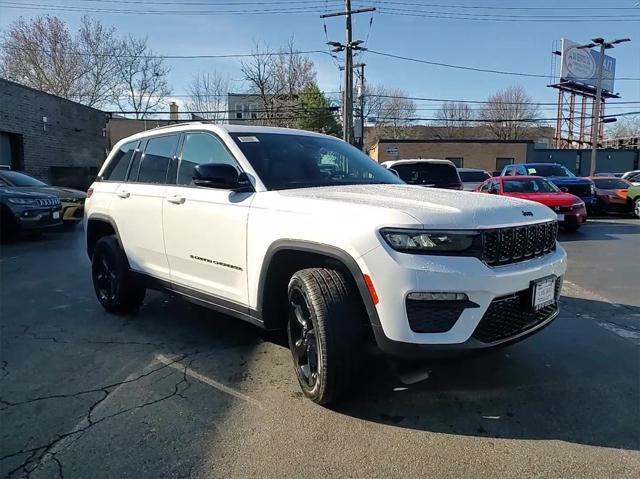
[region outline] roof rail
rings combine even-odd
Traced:
[[[206,122],[200,121],[184,121],[182,122],[178,121],[178,122],[162,126],[159,126],[152,129],[152,130],[169,128],[179,126],[193,124],[202,124]]]

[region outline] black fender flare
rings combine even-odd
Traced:
[[[90,260],[91,258],[91,253],[89,250],[88,236],[89,232],[89,223],[93,220],[100,221],[111,225],[115,233],[115,235],[119,245],[123,252],[125,251],[117,225],[114,219],[106,214],[100,213],[94,213],[87,217],[87,223],[85,235],[86,249]],[[128,264],[128,258],[127,261]]]
[[[347,252],[337,247],[325,244],[302,240],[284,239],[274,241],[265,253],[260,273],[258,285],[257,310],[262,312],[265,286],[268,272],[273,258],[278,252],[285,250],[319,254],[335,260],[343,264],[348,270],[353,278],[365,306],[368,317],[372,325],[380,325],[378,314],[364,279],[364,275],[354,258]]]

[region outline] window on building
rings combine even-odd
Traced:
[[[166,181],[168,167],[176,151],[178,140],[178,135],[168,135],[149,139],[140,166],[137,179],[138,182],[149,183],[165,183]]]
[[[463,157],[446,157],[445,159],[450,161],[458,168],[462,168],[463,166]]]
[[[128,170],[131,159],[135,151],[137,141],[133,141],[122,145],[113,157],[102,176],[104,180],[111,181],[124,181]]]
[[[237,164],[233,156],[229,152],[219,139],[208,133],[188,133],[185,137],[178,169],[178,175],[177,184],[182,185],[191,185],[195,167],[202,164],[228,164],[237,168]]]
[[[514,163],[514,158],[503,157],[500,157],[496,158],[496,170],[501,170],[506,166]]]

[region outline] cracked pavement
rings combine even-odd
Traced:
[[[376,357],[351,398],[330,410],[305,401],[296,385],[288,350],[265,339],[255,327],[151,291],[138,315],[118,318],[105,313],[94,298],[81,231],[49,234],[0,247],[0,474],[4,477],[153,477],[447,477],[476,475],[637,477],[640,472],[640,307],[637,297],[637,270],[628,266],[640,238],[640,223],[614,219],[591,224],[577,235],[562,237],[571,258],[561,316],[542,333],[509,348],[470,358],[398,366]],[[597,271],[607,280],[596,284],[590,271]],[[401,380],[412,376],[424,379],[416,383]]]

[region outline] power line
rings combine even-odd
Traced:
[[[507,6],[507,7],[491,5],[489,6],[485,5],[481,6],[457,5],[439,4],[419,3],[395,1],[377,0],[376,3],[381,5],[385,4],[407,6],[416,6],[434,8],[468,9],[499,10],[523,10],[527,11],[532,10],[536,11],[567,10],[573,11],[578,10],[593,10],[593,7],[582,7],[578,6],[566,7],[558,7],[554,6],[548,7],[515,7]],[[607,6],[606,10],[638,10],[634,7],[613,7]]]
[[[504,75],[539,78],[548,78],[548,75],[540,74],[507,71],[466,66],[450,64],[409,57],[388,53],[368,49],[368,52],[377,55],[418,63],[456,69],[471,71]],[[622,77],[615,80],[625,80],[638,81],[640,78],[632,78]]]
[[[261,15],[284,14],[318,13],[323,11],[314,4],[307,7],[290,7],[285,5],[277,8],[257,10],[246,9],[238,10],[187,10],[183,9],[165,10],[149,10],[113,8],[97,8],[89,6],[57,5],[3,1],[0,4],[5,8],[28,10],[40,10],[45,9],[49,11],[74,12],[100,13],[138,15],[178,15],[182,16],[199,15],[203,16],[242,15]]]
[[[532,16],[513,16],[489,14],[482,15],[476,14],[467,14],[455,12],[436,12],[420,10],[410,10],[381,7],[379,13],[386,15],[391,15],[456,20],[504,22],[513,22],[517,20],[534,23],[539,23],[543,22],[550,23],[566,22],[568,20],[575,22],[591,22],[595,20],[601,20],[623,22],[636,22],[640,21],[640,16],[636,15],[604,16],[590,17],[564,16],[551,16],[543,18]]]

